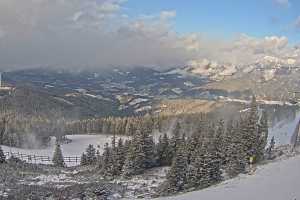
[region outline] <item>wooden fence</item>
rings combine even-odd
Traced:
[[[48,156],[32,155],[22,153],[18,152],[4,152],[4,153],[7,158],[12,157],[18,158],[24,161],[31,163],[49,164],[52,164],[52,157]],[[72,164],[74,167],[74,165],[78,165],[80,164],[80,160],[81,158],[77,156],[66,156],[64,157],[64,161],[66,164],[68,163]]]

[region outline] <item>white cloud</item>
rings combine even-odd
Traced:
[[[175,10],[171,10],[173,11],[162,11],[160,14],[160,18],[165,20],[168,19],[176,17],[177,14]]]
[[[277,5],[287,7],[291,5],[290,1],[288,0],[274,0],[274,1]]]
[[[297,29],[300,29],[300,15],[296,20],[294,24]]]
[[[141,17],[133,19],[123,14],[123,0],[74,0],[70,1],[60,0],[0,0],[0,69],[5,70],[29,67],[58,67],[99,68],[113,66],[149,66],[170,67],[183,65],[191,60],[206,59],[215,60],[219,62],[230,62],[238,64],[255,62],[259,58],[267,55],[284,57],[293,55],[297,57],[295,50],[288,45],[287,37],[278,37],[254,38],[247,35],[242,35],[234,40],[230,41],[208,38],[196,33],[180,35],[173,30],[172,20],[176,15],[176,11],[163,11],[150,17]]]
[[[279,59],[287,59],[291,58],[299,61],[300,63],[300,56],[299,51],[292,47],[288,46],[288,39],[285,37],[272,36],[263,38],[256,38],[243,34],[231,41],[224,41],[210,40],[203,38],[193,39],[198,42],[196,46],[193,41],[194,46],[193,47],[197,49],[198,53],[198,57],[201,59],[205,58],[206,59],[213,60],[219,63],[231,63],[236,65],[251,64],[263,59],[267,56],[275,57]]]

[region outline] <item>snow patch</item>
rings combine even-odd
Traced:
[[[138,98],[133,100],[128,104],[131,106],[133,106],[140,103],[144,102],[148,102],[150,100],[142,98]]]

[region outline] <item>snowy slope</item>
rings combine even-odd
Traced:
[[[297,112],[296,117],[291,121],[287,120],[283,120],[279,122],[273,127],[269,128],[269,139],[271,139],[274,135],[277,145],[282,145],[289,144],[291,143],[291,139],[294,132],[300,119],[300,112]]]
[[[79,156],[79,158],[84,151],[85,153],[85,151],[89,144],[91,144],[97,149],[98,144],[100,147],[100,151],[102,154],[104,147],[105,143],[111,143],[111,135],[68,135],[67,138],[72,140],[73,141],[67,144],[63,144],[61,148],[62,148],[63,155],[66,157],[71,156]],[[45,156],[47,156],[52,157],[55,147],[55,140],[52,140],[50,145],[46,148],[42,149],[27,149],[15,148],[11,148],[7,146],[2,146],[2,147],[5,152],[20,153],[28,155]],[[77,163],[65,163],[69,166],[76,164]],[[120,138],[121,137],[117,136],[116,139]],[[44,161],[44,164],[52,164],[50,163],[45,163]],[[127,138],[122,136],[123,139]]]
[[[197,191],[188,193],[173,197],[161,198],[159,200],[206,200],[296,200],[300,199],[300,192],[299,188],[300,184],[300,155],[286,160],[279,161],[266,165],[259,167],[254,175],[243,175],[231,180],[229,180],[215,187],[212,187],[201,191]]]

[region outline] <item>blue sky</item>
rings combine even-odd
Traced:
[[[273,35],[288,37],[291,43],[299,43],[300,39],[300,27],[296,28],[295,24],[300,14],[300,0],[252,0],[248,1],[240,0],[211,0],[207,1],[201,0],[129,0],[125,5],[126,9],[125,11],[129,16],[136,17],[140,15],[158,13],[164,10],[175,10],[177,14],[176,18],[174,20],[174,29],[179,33],[198,32],[212,36],[230,38],[242,33],[257,37],[261,37]]]

